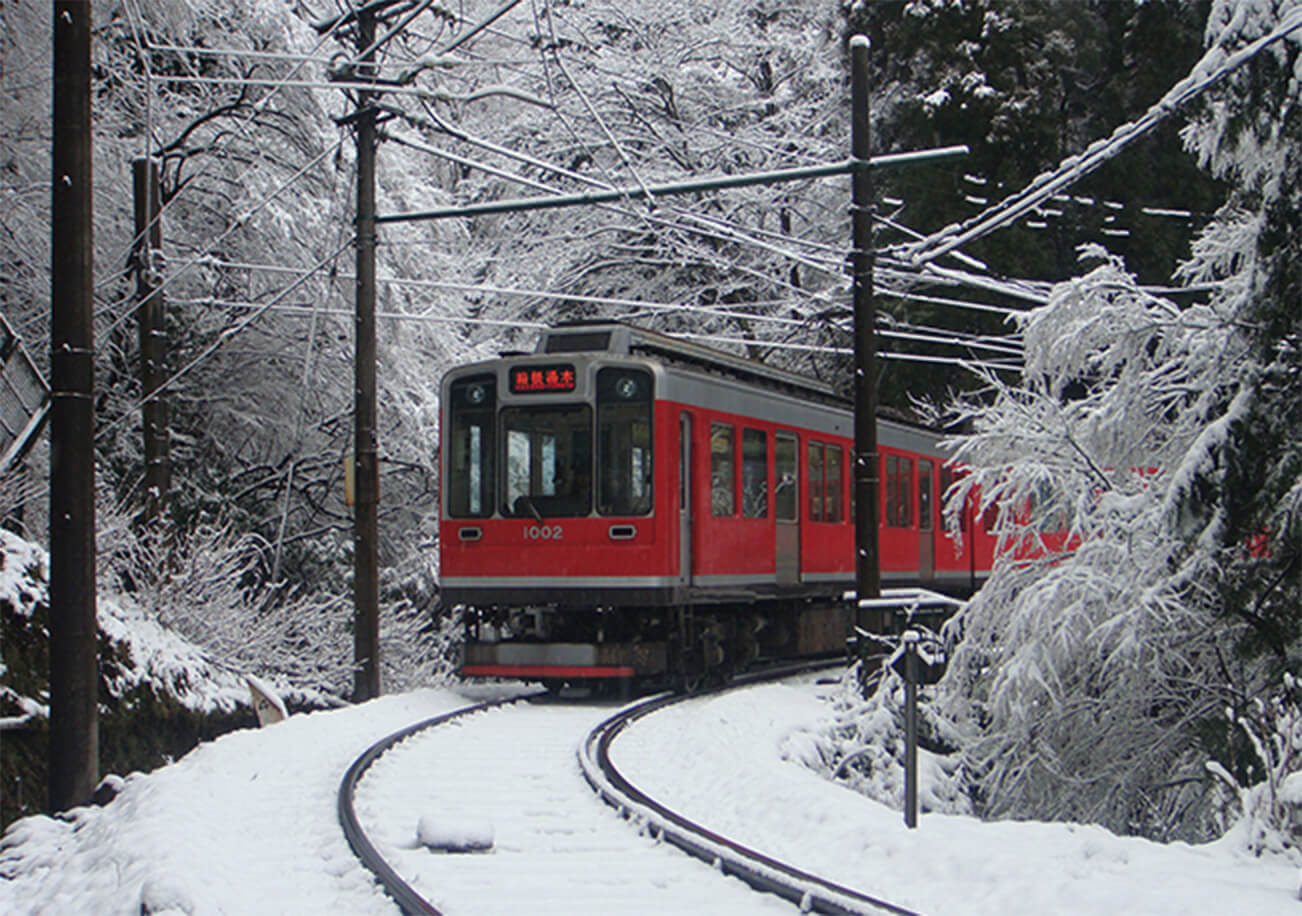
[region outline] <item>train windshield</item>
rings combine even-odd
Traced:
[[[597,373],[598,493],[598,511],[603,515],[645,515],[652,511],[652,376],[644,370],[624,368],[603,368]]]
[[[484,517],[493,513],[494,461],[495,378],[489,375],[468,378],[454,382],[450,389],[451,416],[448,440],[448,511],[452,517]]]
[[[592,510],[592,409],[586,404],[517,407],[506,407],[501,412],[501,421],[504,475],[501,514],[508,517],[534,518],[540,522],[549,518],[587,516]]]

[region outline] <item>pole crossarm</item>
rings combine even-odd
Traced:
[[[344,25],[348,25],[365,17],[380,18],[382,14],[388,13],[390,7],[401,6],[408,10],[417,5],[409,0],[372,0],[372,2],[347,10],[337,15],[309,24],[318,34],[325,35]],[[363,56],[367,44],[358,48],[359,57]]]
[[[393,223],[422,221],[566,207],[703,192],[765,184],[772,184],[840,175],[862,170],[903,166],[966,155],[969,149],[965,144],[927,150],[874,156],[864,160],[854,158],[820,165],[693,180],[662,185],[629,187],[576,194],[506,200],[407,213],[378,215],[375,223]]]

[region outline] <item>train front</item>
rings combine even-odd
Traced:
[[[445,606],[465,605],[467,628],[462,674],[542,680],[550,684],[637,676],[665,669],[666,643],[652,638],[660,608],[672,603],[682,582],[675,549],[677,532],[658,520],[670,517],[663,503],[673,490],[670,460],[657,460],[656,397],[658,366],[650,361],[607,354],[573,353],[507,357],[449,371],[442,388],[441,592]]]

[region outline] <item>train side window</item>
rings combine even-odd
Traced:
[[[983,512],[981,518],[982,529],[984,533],[989,534],[995,533],[997,529],[999,510],[997,504],[991,503]]]
[[[912,459],[888,454],[885,458],[884,488],[885,492],[885,517],[886,525],[892,527],[907,528],[912,526]]]
[[[893,527],[897,526],[898,508],[898,494],[896,484],[899,472],[898,467],[899,462],[898,457],[889,453],[885,458],[885,469],[882,482],[885,500],[884,517],[885,525]]]
[[[783,521],[793,521],[797,519],[799,507],[798,490],[798,452],[797,441],[794,436],[779,434],[775,439],[775,457],[776,483],[774,492],[775,514],[777,519]]]
[[[821,521],[823,517],[824,497],[823,499],[824,473],[823,462],[824,446],[821,442],[810,442],[808,446],[808,516],[811,521]]]
[[[742,441],[743,450],[742,467],[742,500],[743,516],[750,518],[766,518],[768,514],[768,458],[767,435],[764,431],[745,428],[743,432]]]
[[[728,517],[736,514],[736,456],[734,427],[728,424],[712,423],[710,444],[711,484],[711,515],[718,517]]]
[[[918,460],[918,518],[920,530],[928,531],[932,530],[932,463],[928,460]]]
[[[907,528],[912,527],[913,523],[912,509],[913,469],[913,459],[900,457],[899,462],[899,475],[897,480],[899,516],[898,527]]]
[[[841,446],[827,445],[825,454],[824,521],[839,523],[843,521],[842,504],[842,458],[843,454]]]
[[[913,458],[900,458],[900,528],[913,528]]]
[[[945,501],[951,488],[962,475],[947,464],[942,464],[939,470],[939,477],[937,495],[939,499],[942,513],[945,507]],[[969,513],[965,508],[960,514],[960,531],[967,531],[969,526]]]

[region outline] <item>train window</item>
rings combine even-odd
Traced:
[[[591,510],[592,457],[591,408],[586,405],[506,407],[501,412],[502,437],[504,445],[504,470],[502,515],[510,517],[532,517],[539,520],[555,517],[587,516]]]
[[[912,483],[913,459],[901,457],[899,461],[899,472],[896,480],[898,517],[897,518],[897,527],[907,528],[912,527],[913,522],[912,509],[913,488]]]
[[[598,510],[602,515],[646,515],[652,510],[652,375],[641,369],[607,367],[597,372]]]
[[[447,490],[449,515],[455,517],[491,516],[493,510],[494,468],[494,448],[495,380],[492,376],[476,376],[454,382],[450,388],[450,417]]]
[[[908,528],[912,526],[912,459],[888,454],[885,459],[886,467],[883,484],[885,491],[885,521],[888,526],[893,527]]]
[[[896,482],[898,475],[898,456],[887,454],[885,458],[885,471],[883,475],[883,488],[885,500],[884,519],[887,526],[896,526],[898,494],[896,487]]]
[[[743,430],[742,445],[742,500],[743,516],[750,518],[765,518],[768,514],[768,459],[767,434],[763,431],[748,428]]]
[[[776,483],[774,491],[775,515],[779,521],[793,521],[797,519],[799,506],[798,491],[798,454],[796,437],[779,433],[775,438],[775,457]]]
[[[823,517],[824,501],[823,495],[824,477],[823,459],[824,449],[823,443],[815,442],[810,442],[808,448],[808,482],[809,492],[808,515],[811,521],[821,521]]]
[[[714,422],[711,426],[710,452],[711,474],[711,515],[718,517],[728,517],[736,514],[736,455],[734,426]]]
[[[962,474],[957,472],[950,466],[946,464],[942,464],[939,470],[939,477],[937,493],[942,511],[944,510],[944,502],[952,486],[961,478]],[[965,532],[969,529],[969,512],[965,509],[959,516],[960,530]]]
[[[825,481],[824,490],[825,502],[824,521],[838,523],[843,521],[842,504],[842,450],[840,446],[828,445],[826,449],[825,462]]]
[[[918,460],[918,515],[919,529],[926,531],[932,530],[932,462],[928,460]]]
[[[981,519],[983,533],[992,534],[996,533],[999,514],[999,509],[997,503],[992,503],[983,511]]]
[[[809,501],[809,518],[814,521],[824,521],[838,523],[843,520],[842,469],[843,452],[841,446],[811,442],[808,449]]]

